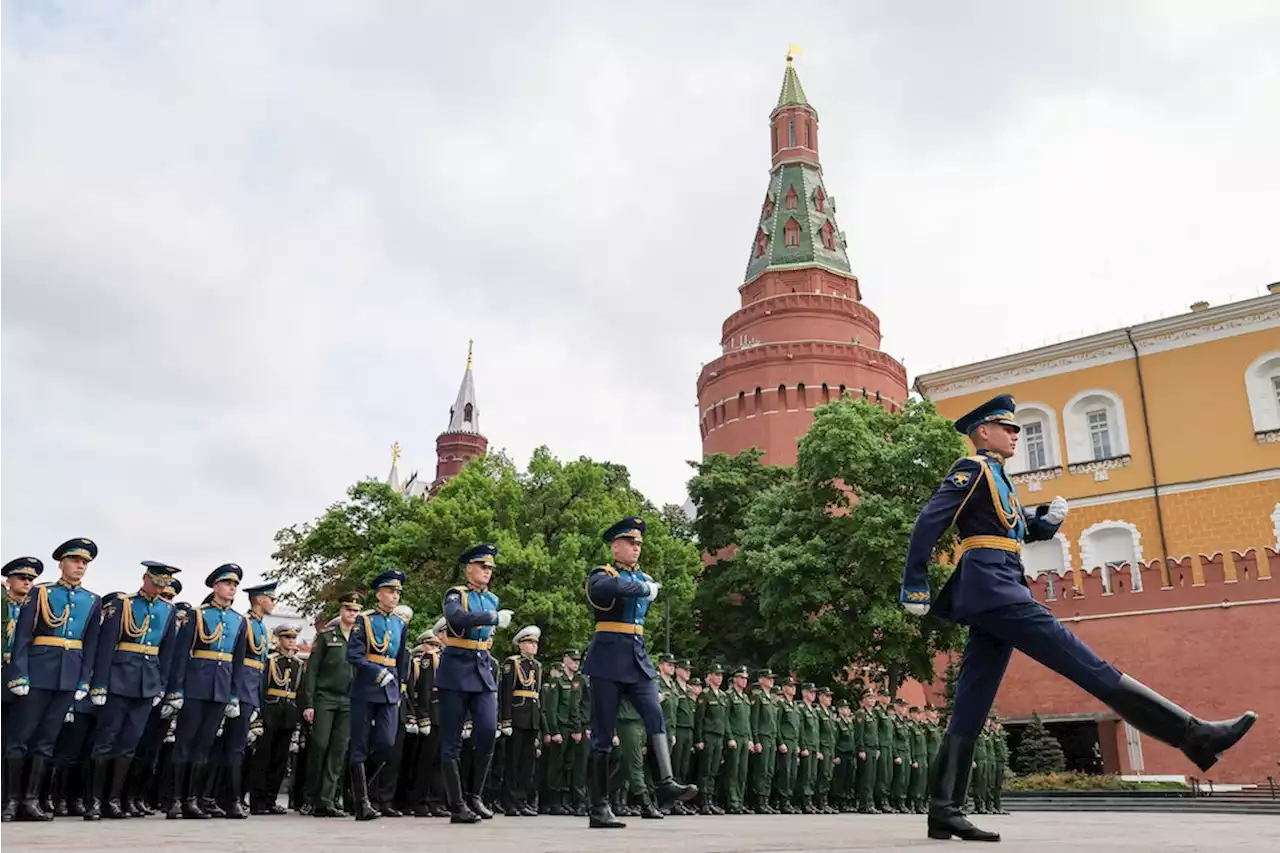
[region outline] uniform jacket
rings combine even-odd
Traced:
[[[467,692],[493,692],[498,688],[494,675],[494,662],[489,651],[492,645],[492,633],[498,622],[499,599],[494,593],[464,585],[451,587],[445,594],[443,601],[443,614],[447,624],[447,633],[435,681],[437,689]]]
[[[302,662],[294,655],[287,655],[278,651],[269,654],[261,685],[262,691],[258,705],[262,710],[264,724],[275,728],[294,729],[300,720],[297,698],[303,671]]]
[[[236,674],[243,666],[246,647],[246,618],[229,607],[223,608],[211,603],[194,608],[187,616],[180,610],[177,644],[179,663],[175,666],[168,690],[168,698],[227,703],[240,698],[235,692]]]
[[[0,699],[6,704],[16,698],[8,689],[12,679],[10,663],[16,631],[23,602],[16,602],[8,597],[7,587],[3,593],[4,599],[3,620],[3,666],[2,681],[4,686],[0,688]]]
[[[233,691],[243,705],[258,707],[262,693],[265,672],[270,652],[269,645],[268,632],[262,620],[250,613],[245,616],[246,626],[246,644],[244,664],[237,672]]]
[[[594,614],[596,627],[581,670],[592,678],[601,678],[622,683],[635,683],[656,677],[656,671],[645,648],[644,625],[650,604],[648,597],[653,579],[638,568],[630,569],[620,564],[598,566],[591,570],[586,583],[586,596]]]
[[[541,699],[542,666],[537,660],[518,654],[508,657],[502,664],[499,697],[499,718],[501,727],[537,732],[542,731],[543,718]]]
[[[80,586],[73,588],[58,581],[33,586],[20,612],[15,633],[6,688],[23,683],[40,690],[61,691],[89,690],[100,623],[100,597]]]
[[[415,699],[415,705],[419,726],[426,723],[439,724],[439,694],[435,684],[435,678],[441,655],[440,650],[429,646],[417,660],[412,687]]]
[[[319,633],[313,643],[304,674],[302,695],[300,704],[304,709],[309,708],[341,709],[349,706],[352,666],[347,662],[346,653],[348,638],[343,635],[340,625]]]
[[[177,607],[158,596],[151,601],[139,593],[131,596],[117,595],[104,602],[102,607],[103,617],[98,639],[90,694],[101,695],[111,694],[135,698],[148,698],[164,695],[172,668],[172,660],[177,647]]]
[[[1018,549],[1021,543],[1052,539],[1059,527],[1044,520],[1047,505],[1034,511],[1023,508],[999,455],[984,451],[957,461],[917,519],[911,537],[902,585],[902,601],[928,600],[929,582],[927,570],[933,548],[946,529],[954,524],[959,533],[963,550],[958,565],[936,599],[932,601],[931,612],[943,618],[964,623],[970,616],[1013,603],[1033,600]]]
[[[398,617],[375,610],[358,616],[347,640],[346,659],[354,668],[349,690],[350,700],[376,704],[400,704],[403,683],[408,679],[410,651],[405,641],[407,626]],[[378,685],[378,675],[384,671],[390,671],[395,677],[385,684]]]

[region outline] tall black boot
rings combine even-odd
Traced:
[[[13,822],[17,816],[23,766],[25,759],[21,757],[4,757],[3,762],[4,784],[4,798],[2,822]]]
[[[1122,676],[1115,692],[1105,700],[1122,718],[1146,734],[1180,750],[1203,771],[1208,771],[1218,760],[1221,754],[1230,748],[1246,734],[1257,719],[1257,714],[1250,710],[1232,720],[1207,722],[1199,719],[1126,674]]]
[[[43,810],[40,805],[41,786],[47,761],[43,757],[31,756],[28,760],[28,774],[27,785],[17,811],[18,820],[31,821],[47,821],[53,819],[53,815]]]
[[[590,828],[625,828],[626,824],[615,816],[610,806],[608,784],[610,754],[591,752],[588,761],[588,786],[590,802],[589,823]]]
[[[110,769],[109,793],[102,805],[103,816],[112,819],[122,819],[132,816],[122,802],[123,791],[133,759],[121,757],[110,761],[103,769]]]
[[[365,766],[363,762],[352,762],[349,767],[353,799],[354,813],[356,821],[366,821],[378,818],[380,814],[374,809],[370,801]]]
[[[244,819],[248,817],[243,801],[243,763],[227,767],[227,779],[229,791],[225,816],[229,819]]]
[[[50,774],[49,791],[48,799],[52,806],[51,810],[55,817],[62,817],[67,815],[67,804],[66,800],[67,778],[68,774],[66,769],[56,765]]]
[[[207,819],[213,816],[203,808],[201,795],[206,786],[206,775],[212,773],[214,768],[206,763],[191,764],[182,809],[182,816],[187,819]],[[182,765],[175,765],[175,774],[180,780],[183,770]],[[177,782],[178,790],[181,790],[181,782]]]
[[[675,781],[672,769],[669,739],[667,733],[651,734],[649,740],[649,755],[654,764],[654,779],[659,808],[668,808],[675,802],[689,801],[698,795],[697,786],[681,784]]]
[[[946,840],[954,836],[967,841],[980,841],[999,842],[1000,834],[982,830],[974,826],[964,817],[963,810],[966,801],[976,742],[975,738],[964,738],[949,733],[944,736],[935,760],[930,764],[929,793],[928,838]]]
[[[459,763],[457,759],[441,761],[441,767],[446,798],[450,814],[451,823],[462,823],[467,824],[479,822],[481,818],[471,810],[464,800],[461,783]]]
[[[166,801],[165,806],[165,819],[181,819],[183,815],[183,792],[185,777],[187,769],[186,765],[171,761],[163,771],[168,774],[162,781],[169,783],[162,786],[162,801]]]
[[[92,759],[88,765],[88,774],[89,782],[87,788],[86,808],[83,817],[84,821],[99,821],[102,816],[102,809],[110,774],[111,763],[109,759]]]
[[[491,752],[483,756],[478,754],[473,756],[470,784],[467,789],[466,798],[466,803],[470,810],[485,820],[493,818],[493,813],[484,802],[485,787],[491,764],[493,753]]]

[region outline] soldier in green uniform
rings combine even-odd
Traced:
[[[833,696],[831,688],[825,686],[818,691],[818,703],[816,707],[819,726],[819,748],[817,754],[815,788],[816,800],[815,809],[818,813],[831,814],[838,812],[830,806],[829,800],[834,776],[836,752],[836,717],[832,708]]]
[[[673,770],[676,780],[682,784],[693,784],[692,760],[694,753],[694,739],[693,732],[696,707],[696,699],[691,692],[691,663],[687,660],[682,662],[676,667],[675,675],[677,702],[674,732],[675,738],[673,749]],[[672,812],[678,814],[691,814],[696,812],[683,802],[677,801],[672,807]]]
[[[699,752],[699,781],[700,813],[707,815],[721,815],[725,812],[716,804],[716,794],[727,731],[727,696],[719,689],[723,679],[723,668],[718,664],[712,664],[706,674],[706,685],[699,696],[695,713],[694,728],[695,749]]]
[[[987,804],[991,759],[990,719],[984,725],[978,736],[973,764],[972,798],[973,802],[973,813],[978,814],[985,814],[989,812]]]
[[[620,757],[616,772],[610,786],[617,794],[623,808],[617,813],[625,815],[638,813],[644,819],[661,819],[665,817],[649,794],[644,773],[644,758],[648,737],[642,716],[625,695],[620,702],[616,723],[616,739],[618,748],[612,751]]]
[[[755,741],[751,722],[752,710],[752,701],[747,691],[750,676],[745,666],[734,671],[727,697],[728,703],[725,762],[727,802],[726,813],[731,814],[746,814],[745,798],[750,756],[754,753]]]
[[[752,695],[751,726],[756,747],[750,761],[749,781],[753,798],[752,809],[760,814],[775,814],[775,810],[770,804],[771,793],[777,759],[779,703],[773,695],[774,678],[770,669],[762,669],[757,672],[758,687]]]
[[[567,710],[567,704],[562,702],[562,692],[568,688],[568,682],[563,673],[563,665],[558,662],[551,665],[544,686],[542,703],[547,726],[543,732],[543,757],[541,762],[543,777],[543,793],[540,798],[540,812],[557,816],[571,814],[571,809],[565,808],[567,803],[564,759],[567,725],[560,717]]]
[[[346,760],[350,733],[350,712],[349,689],[353,669],[346,659],[347,640],[361,610],[362,598],[357,592],[344,594],[339,600],[340,610],[337,624],[317,635],[307,661],[303,682],[303,718],[311,727],[307,779],[311,788],[307,799],[316,817],[346,817],[337,804],[339,786]]]
[[[777,760],[774,777],[773,792],[779,812],[786,814],[795,814],[799,811],[794,804],[797,791],[798,763],[800,752],[801,720],[799,706],[795,699],[797,685],[794,678],[788,677],[782,682],[782,696],[779,702]]]
[[[816,813],[813,803],[817,771],[818,754],[820,750],[820,729],[816,702],[817,690],[813,683],[807,682],[802,685],[801,692],[802,701],[799,705],[800,719],[800,749],[797,764],[797,780],[793,795],[793,800],[798,792],[801,812],[805,814],[812,814]]]
[[[834,773],[831,805],[837,812],[846,813],[855,811],[854,800],[855,785],[858,762],[856,754],[858,750],[857,733],[853,711],[847,699],[840,699],[836,706],[836,753],[834,761]]]
[[[891,787],[894,763],[894,738],[895,734],[894,715],[891,708],[891,698],[887,693],[877,695],[877,723],[880,745],[880,757],[877,763],[877,774],[875,795],[877,810],[884,812],[895,812],[891,802]]]
[[[898,697],[892,704],[894,741],[893,750],[893,773],[891,785],[891,807],[899,813],[909,813],[906,803],[907,787],[910,773],[911,743],[906,702]]]
[[[576,816],[586,816],[588,800],[586,786],[589,745],[586,732],[590,725],[589,679],[579,671],[581,658],[577,650],[570,650],[562,660],[565,672],[565,684],[561,692],[561,723],[565,728],[565,807]]]
[[[925,801],[926,777],[928,758],[927,753],[928,747],[923,712],[919,707],[913,706],[909,709],[910,721],[909,729],[911,740],[911,759],[907,797],[907,806],[910,811],[917,814],[926,814],[927,810]]]
[[[926,706],[925,716],[926,720],[926,740],[927,746],[925,771],[926,789],[928,784],[929,775],[932,769],[934,760],[941,746],[944,728],[939,722],[939,712],[934,706]],[[926,790],[926,809],[928,805],[927,794]]]
[[[857,778],[856,784],[858,811],[864,814],[875,814],[879,813],[876,803],[876,785],[881,752],[879,736],[879,721],[876,696],[874,686],[868,686],[861,698],[859,710],[855,714],[855,723],[859,748]]]
[[[1002,795],[1005,779],[1005,775],[1009,760],[1009,752],[1006,734],[1001,723],[997,719],[993,724],[994,776],[993,780],[991,801],[994,814],[1009,814],[1003,809],[1002,800]]]

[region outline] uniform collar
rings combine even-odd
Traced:
[[[466,586],[468,591],[479,593],[484,593],[488,591],[486,586],[478,586],[469,582],[468,582]]]
[[[149,603],[154,603],[160,595],[157,594],[156,596],[148,597],[143,590],[140,589],[137,594],[137,597],[141,598]]]
[[[994,451],[987,449],[979,449],[976,453],[989,461],[1003,464],[1004,460],[1004,457]]]
[[[394,612],[394,608],[390,611],[383,610],[381,606],[376,607],[374,613],[382,615],[385,617],[391,617]]]
[[[10,588],[7,593],[9,601],[18,604],[25,604],[30,595],[16,596]]]
[[[629,566],[616,560],[615,559],[614,564],[615,567],[625,571],[632,572],[637,570],[637,565],[634,564]]]
[[[231,607],[231,602],[225,605],[218,603],[217,598],[209,601],[207,606],[224,611],[228,611]]]
[[[79,583],[72,583],[60,577],[58,581],[55,582],[55,586],[60,586],[73,591],[79,589],[82,585]]]

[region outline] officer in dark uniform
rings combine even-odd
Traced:
[[[246,818],[249,814],[243,807],[244,779],[243,769],[250,726],[257,720],[262,697],[264,676],[270,651],[269,633],[262,619],[274,611],[277,583],[272,582],[244,589],[249,601],[249,609],[246,615],[246,645],[243,666],[237,671],[232,693],[239,699],[239,714],[226,720],[218,748],[218,764],[226,773],[227,790],[225,800],[225,809],[228,818]]]
[[[127,773],[154,706],[161,702],[176,645],[176,609],[160,595],[180,570],[161,562],[145,561],[141,589],[133,596],[119,594],[103,606],[103,617],[94,664],[90,701],[101,708],[91,750],[91,805],[84,819],[95,820],[102,814],[114,820],[131,816],[121,802]]]
[[[6,587],[3,615],[3,679],[6,689],[0,691],[0,701],[3,705],[6,722],[0,735],[5,750],[4,767],[4,793],[3,822],[9,822],[15,819],[18,805],[18,790],[21,784],[21,773],[25,759],[21,757],[8,758],[7,747],[12,738],[14,727],[10,721],[17,712],[13,705],[20,699],[7,688],[11,680],[10,661],[20,613],[34,581],[43,571],[43,562],[36,557],[21,557],[6,563],[3,569]]]
[[[349,764],[356,820],[372,820],[381,816],[370,801],[365,762],[371,759],[379,766],[372,776],[389,757],[395,743],[402,686],[407,679],[410,649],[406,639],[406,624],[393,613],[403,589],[405,574],[399,570],[388,570],[377,576],[370,585],[377,599],[377,606],[357,619],[347,640],[346,659],[354,668],[350,689],[351,705],[350,717],[351,727]]]
[[[458,561],[465,566],[467,584],[450,588],[444,596],[443,609],[447,632],[435,684],[440,697],[442,772],[452,823],[470,823],[493,816],[482,800],[496,736],[497,718],[497,686],[490,652],[493,627],[504,628],[511,622],[512,611],[499,609],[499,599],[488,588],[498,549],[493,543],[483,543],[464,553]],[[471,744],[474,754],[464,802],[459,763],[462,746],[462,728],[468,712],[472,723]]]
[[[540,697],[542,682],[542,666],[536,658],[541,631],[537,626],[527,626],[517,633],[513,641],[520,653],[507,658],[502,665],[499,703],[502,734],[506,739],[503,802],[504,812],[509,816],[537,816],[537,811],[529,804],[534,792],[535,761],[543,719]]]
[[[148,794],[153,790],[166,792],[169,788],[158,779],[167,769],[167,763],[157,764],[164,740],[171,727],[173,710],[170,706],[158,702],[151,708],[143,734],[138,743],[126,780],[124,798],[125,809],[134,817],[144,817],[155,813],[148,804]],[[182,583],[172,576],[160,593],[161,598],[173,605],[175,611],[172,617],[176,636],[179,612],[192,609],[188,603],[175,601],[177,594],[181,592]],[[175,664],[183,662],[184,654],[176,648],[176,640],[171,644],[173,651],[162,665],[161,682],[167,690]]]
[[[212,770],[208,760],[223,719],[234,720],[241,714],[240,698],[235,691],[239,673],[243,669],[247,643],[247,624],[245,618],[231,607],[244,571],[237,565],[229,563],[217,568],[205,578],[205,585],[213,591],[188,617],[184,610],[178,614],[179,632],[177,642],[179,653],[165,700],[178,714],[173,765],[171,799],[166,818],[206,819],[210,816],[198,800],[205,789],[206,774]]]
[[[686,801],[697,795],[697,787],[678,783],[673,778],[670,748],[656,682],[657,673],[645,647],[644,626],[648,608],[658,595],[661,585],[637,567],[646,523],[638,517],[626,517],[602,533],[603,540],[611,544],[613,564],[592,568],[586,583],[586,597],[595,617],[595,629],[582,671],[591,678],[592,737],[588,780],[591,793],[590,827],[620,828],[626,825],[612,814],[608,797],[609,760],[620,702],[625,695],[642,717],[649,739],[649,755],[655,766],[655,778],[660,807],[669,807],[675,801]]]
[[[418,712],[419,744],[412,796],[413,813],[417,817],[448,817],[451,813],[441,805],[439,710],[439,693],[435,686],[435,678],[440,662],[443,638],[448,627],[442,616],[431,630],[419,636],[423,651],[418,662],[412,687]]]
[[[1052,539],[1068,513],[1067,503],[1061,496],[1033,511],[1023,508],[1004,466],[1016,449],[1019,430],[1013,397],[1003,393],[958,419],[954,427],[971,439],[977,454],[958,460],[916,521],[908,552],[899,600],[914,615],[930,613],[970,627],[969,636],[956,689],[953,713],[931,774],[928,837],[997,840],[999,835],[977,829],[963,815],[976,743],[1014,648],[1064,676],[1105,703],[1142,732],[1183,751],[1197,766],[1206,771],[1249,730],[1257,717],[1252,711],[1228,721],[1203,722],[1101,659],[1031,596],[1020,555],[1022,543]],[[928,568],[932,551],[944,531],[954,523],[961,537],[956,567],[935,602],[931,598]]]
[[[307,663],[303,683],[303,719],[311,726],[308,755],[306,806],[315,817],[346,817],[337,804],[349,744],[352,667],[347,663],[346,648],[355,624],[359,619],[363,601],[361,594],[349,591],[339,598],[339,616],[315,638]]]
[[[297,703],[297,695],[302,676],[302,664],[295,653],[299,626],[284,623],[274,629],[278,647],[269,656],[263,684],[260,718],[262,729],[251,764],[250,797],[250,810],[253,815],[283,814],[287,811],[278,804],[278,795],[288,768],[290,750],[301,719]]]
[[[52,758],[58,734],[70,705],[87,697],[100,621],[100,597],[80,586],[89,562],[97,556],[98,546],[87,538],[76,538],[63,543],[52,554],[61,574],[58,582],[38,584],[21,609],[15,631],[6,686],[9,692],[25,700],[15,703],[7,725],[13,728],[5,748],[6,758],[29,758],[29,781],[16,815],[23,820],[50,820],[53,816],[39,807],[40,790],[46,763]]]

